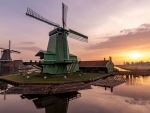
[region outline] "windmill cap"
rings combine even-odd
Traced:
[[[61,33],[60,34],[64,31],[63,28],[59,27],[57,28],[56,28],[53,30],[49,32],[49,36],[51,36],[57,33]]]

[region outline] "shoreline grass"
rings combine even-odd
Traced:
[[[66,75],[67,79],[64,78],[64,76],[54,76],[56,75],[50,76],[52,75],[46,77],[48,78],[44,79],[44,76],[39,75],[41,74],[36,73],[32,73],[31,75],[30,73],[30,77],[28,80],[26,76],[24,78],[22,75],[18,75],[4,76],[0,77],[1,78],[8,80],[9,80],[21,83],[57,83],[72,82],[84,81],[88,81],[88,80],[97,78],[107,76],[105,75],[110,75],[108,74],[103,74],[95,73],[91,73],[81,74],[81,76],[79,76],[79,73],[75,73],[72,75]]]

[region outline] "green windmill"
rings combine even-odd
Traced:
[[[46,23],[55,27],[55,29],[49,32],[49,40],[48,44],[47,51],[40,51],[34,56],[39,56],[41,60],[42,58],[43,60],[43,62],[36,63],[36,65],[41,67],[43,73],[54,74],[63,74],[75,72],[79,70],[78,61],[77,56],[74,55],[69,53],[69,48],[67,38],[68,37],[82,41],[86,42],[88,41],[88,37],[82,34],[70,29],[67,29],[66,20],[67,13],[68,7],[64,4],[62,2],[62,27],[58,24],[48,20],[45,18],[41,16],[29,8],[27,10],[26,15],[41,21]]]

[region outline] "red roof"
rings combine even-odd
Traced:
[[[106,67],[106,64],[110,61],[108,60],[103,61],[105,60],[103,60],[101,61],[80,61],[79,63],[79,67]]]
[[[10,66],[17,63],[21,61],[22,63],[22,60],[15,60],[10,62],[9,62],[3,65],[4,66]]]

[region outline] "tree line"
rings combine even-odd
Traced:
[[[150,62],[149,61],[143,62],[145,61],[133,62],[125,62],[124,60],[123,65],[127,65],[138,66],[150,66]]]

